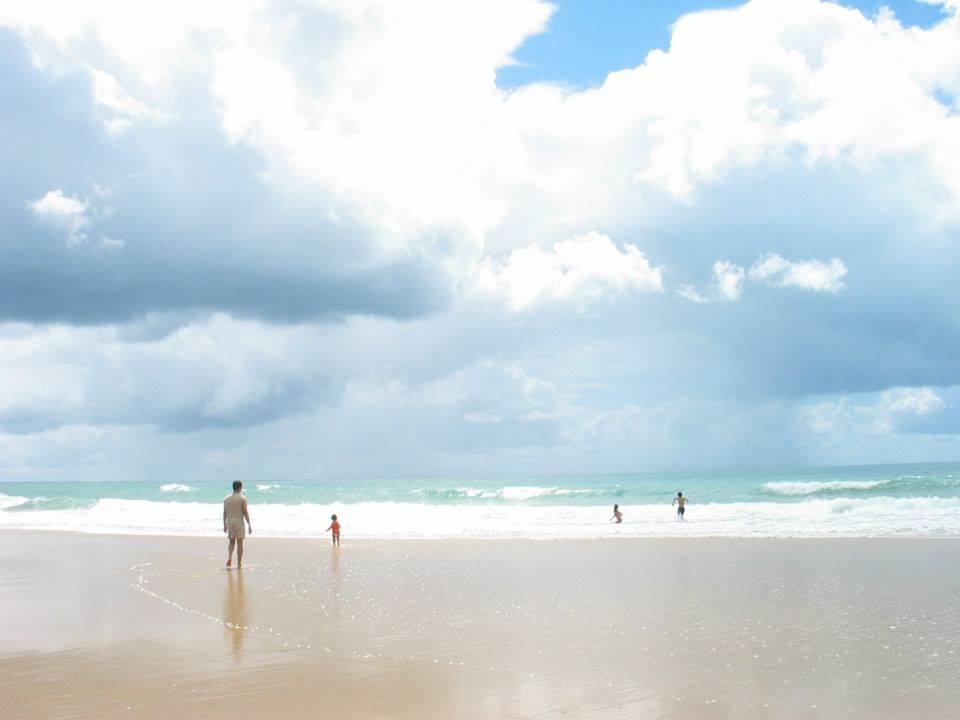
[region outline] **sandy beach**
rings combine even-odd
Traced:
[[[960,706],[960,575],[960,542],[949,540],[758,540],[712,539],[593,541],[347,541],[339,552],[320,540],[251,539],[244,571],[223,571],[223,540],[6,532],[0,540],[0,717],[12,718],[286,718],[336,716],[347,718],[425,718],[642,717],[669,718],[951,718]]]

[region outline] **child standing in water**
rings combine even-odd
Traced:
[[[340,525],[336,514],[331,515],[331,516],[331,523],[327,530],[328,531],[332,531],[332,542],[334,546],[340,546]]]
[[[677,511],[678,519],[683,520],[685,512],[685,506],[687,499],[683,497],[682,492],[678,492],[676,498],[674,498],[672,505],[678,505]]]
[[[613,514],[611,520],[615,519],[616,524],[622,523],[622,513],[619,509],[618,503],[613,506]]]

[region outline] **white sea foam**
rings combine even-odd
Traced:
[[[256,487],[258,491],[265,492],[269,492],[282,486],[278,484],[257,484]]]
[[[441,498],[456,499],[460,498],[497,499],[520,502],[540,497],[593,494],[597,490],[533,486],[508,486],[499,489],[465,487],[451,488],[431,488],[410,490],[411,494],[426,498]]]
[[[331,512],[339,514],[345,538],[534,538],[669,537],[785,537],[960,536],[960,498],[908,497],[813,499],[792,503],[739,503],[689,504],[686,522],[678,522],[669,504],[624,506],[625,517],[622,526],[608,523],[608,507],[589,506],[455,505],[412,503],[302,504],[250,504],[255,536],[322,538]],[[172,502],[105,499],[85,509],[0,512],[0,529],[60,530],[99,533],[221,536],[223,507],[218,503]],[[11,503],[11,498],[2,497],[0,502]]]
[[[160,487],[160,491],[165,492],[190,492],[194,489],[188,485],[175,483],[168,483],[170,484],[165,484]]]
[[[515,486],[513,487],[505,487],[499,492],[499,496],[507,500],[522,501],[529,500],[538,497],[592,494],[595,491],[587,489],[565,488],[530,486]]]
[[[0,511],[10,508],[22,505],[30,500],[28,498],[16,496],[11,496],[0,493]]]
[[[465,498],[483,498],[492,499],[502,497],[500,490],[485,489],[466,487],[459,487],[457,488],[428,488],[411,490],[410,493],[417,496],[430,499],[437,498],[448,498],[452,499]]]
[[[502,492],[499,490],[492,490],[473,488],[466,487],[468,488],[457,488],[458,492],[462,494],[463,497],[476,498],[484,498],[489,499],[502,497]]]
[[[769,491],[778,494],[792,496],[810,495],[826,491],[845,491],[868,490],[889,484],[890,480],[858,481],[837,480],[835,481],[813,481],[805,482],[799,481],[777,482],[765,483],[764,488]]]
[[[554,487],[524,486],[513,486],[509,487],[505,487],[500,491],[503,498],[507,500],[518,501],[523,501],[538,497],[558,494],[558,488]]]

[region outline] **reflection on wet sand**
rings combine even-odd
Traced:
[[[220,539],[0,534],[0,618],[17,618],[0,624],[0,719],[74,717],[204,720],[242,712],[245,720],[326,716],[436,720],[512,717],[657,718],[684,720],[810,718],[890,720],[957,717],[960,575],[942,570],[960,564],[960,544],[955,540],[710,540],[577,542],[471,541],[352,542],[344,552],[296,540],[259,540],[255,564],[233,572],[220,571]],[[73,554],[60,563],[57,552],[69,541]]]
[[[227,580],[224,597],[224,630],[230,639],[233,655],[237,660],[241,659],[245,637],[249,625],[247,615],[243,570],[227,572]]]
[[[339,546],[332,549],[331,569],[334,576],[337,577],[339,576],[340,564],[340,555]]]

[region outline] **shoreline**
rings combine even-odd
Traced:
[[[449,543],[453,542],[474,543],[524,542],[537,543],[638,542],[678,541],[687,542],[783,541],[788,542],[877,541],[960,541],[960,535],[912,535],[908,534],[874,535],[727,535],[640,535],[618,536],[610,535],[580,536],[505,536],[501,535],[479,536],[395,536],[347,538],[348,544],[387,543],[393,542],[402,543],[422,542],[427,543]],[[226,534],[154,533],[134,533],[126,531],[112,532],[56,529],[18,528],[0,528],[0,535],[22,535],[88,537],[111,537],[131,539],[166,539],[226,540]],[[329,534],[312,536],[288,535],[262,535],[255,532],[246,537],[255,541],[310,542],[330,542]]]

